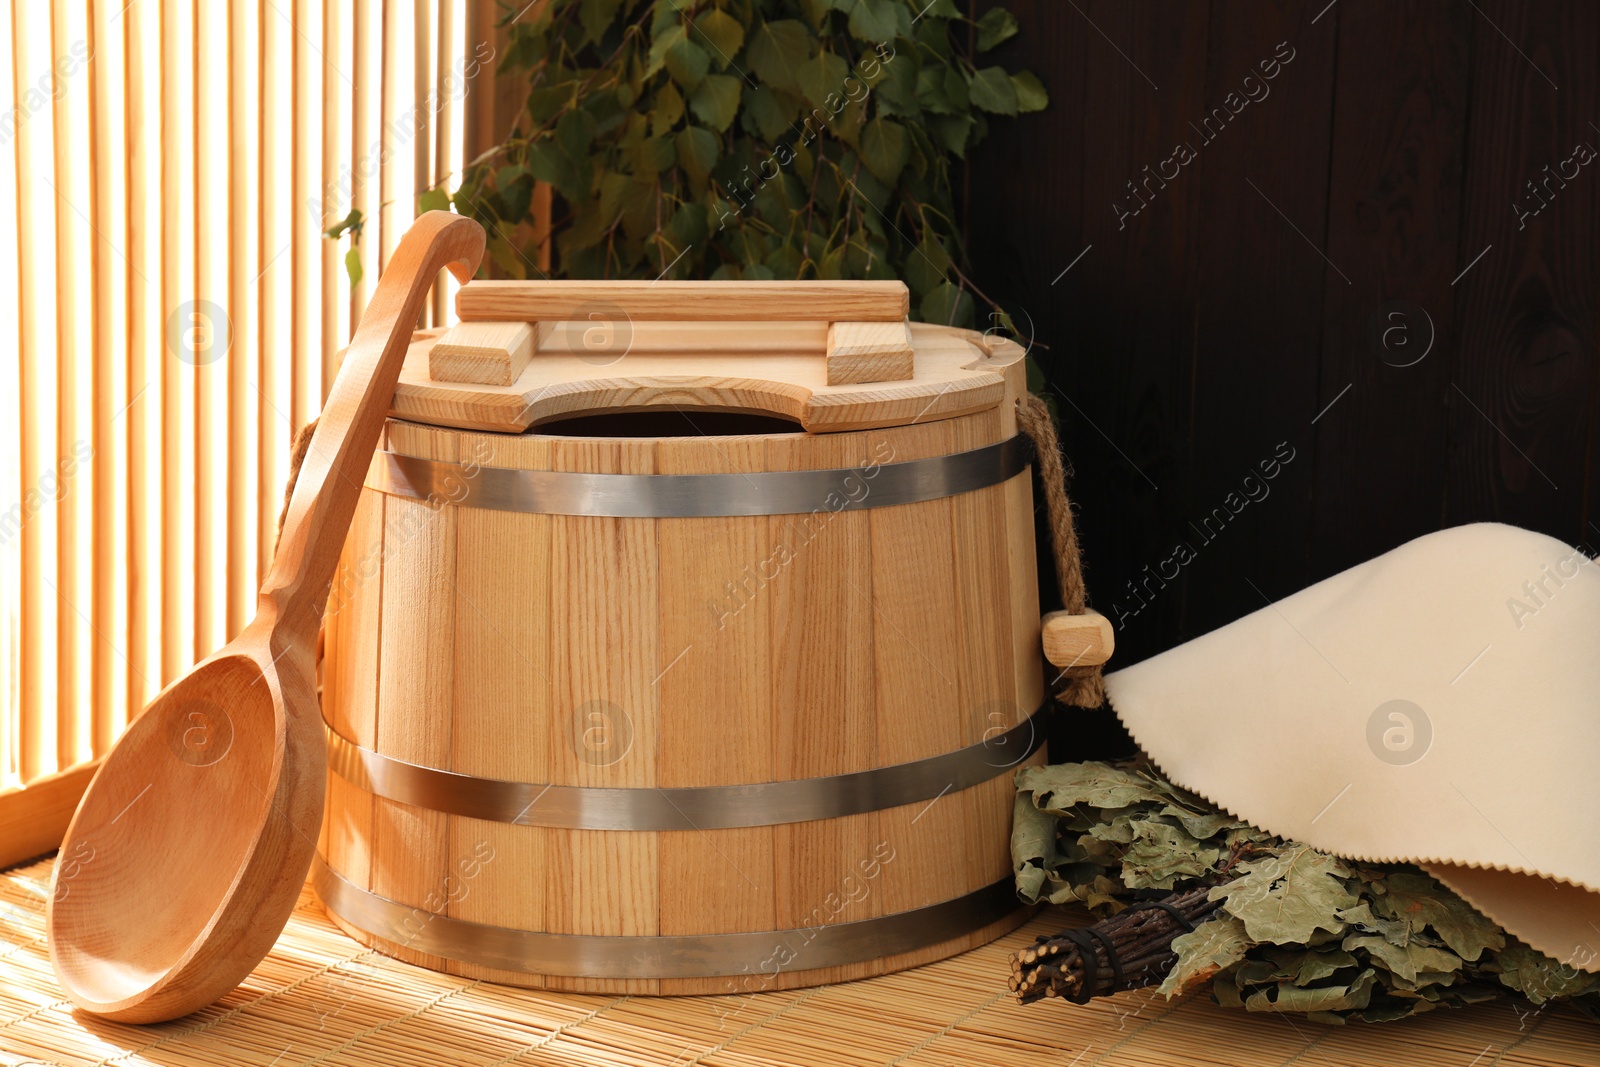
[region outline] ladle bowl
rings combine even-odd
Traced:
[[[293,911],[318,832],[324,792],[326,750],[316,717],[287,713],[285,707],[316,701],[308,657],[290,651],[275,663],[252,654],[246,641],[236,641],[161,693],[131,725],[81,802],[63,847],[49,903],[51,961],[70,996],[80,1007],[108,1018],[140,1022],[176,1017],[212,1002],[234,988],[267,952]]]

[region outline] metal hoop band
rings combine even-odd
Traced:
[[[987,781],[1017,766],[1039,749],[1044,740],[1043,716],[1049,703],[1007,732],[959,750],[919,760],[840,775],[742,785],[664,788],[612,788],[561,786],[482,778],[423,766],[386,756],[349,740],[326,725],[330,770],[356,787],[386,799],[447,814],[519,825],[574,829],[641,831],[703,830],[763,826],[848,816],[924,801]]]
[[[960,898],[881,917],[792,929],[684,936],[612,936],[555,934],[473,923],[405,905],[353,885],[318,856],[311,872],[316,891],[328,910],[346,923],[406,948],[476,966],[532,974],[601,978],[687,978],[748,975],[759,980],[763,974],[832,967],[898,955],[974,932],[1023,910],[1009,876]]]
[[[1021,434],[1007,440],[965,452],[896,463],[868,463],[856,468],[717,474],[649,475],[541,471],[464,465],[379,451],[380,462],[369,473],[365,485],[385,494],[464,507],[528,513],[615,517],[695,517],[777,515],[860,510],[940,499],[1000,484],[1025,471],[1032,458],[1031,442]]]

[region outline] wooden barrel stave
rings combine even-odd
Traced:
[[[899,622],[894,626],[880,624],[881,639],[875,642],[877,756],[881,765],[905,762],[959,749],[964,745],[955,706],[959,691],[952,667],[960,651],[955,629],[955,552],[949,499],[866,511],[873,546],[871,594],[878,612]],[[951,828],[947,806],[959,817],[965,804],[963,797],[947,795],[927,804],[884,810],[879,819],[881,839],[896,843],[896,860],[885,866],[875,889],[885,912],[894,913],[922,907],[934,901],[956,897],[969,890],[962,862],[953,862],[936,835]],[[951,453],[951,430],[946,420],[907,427],[894,442],[895,460],[903,461]]]
[[[654,522],[664,561],[660,607],[661,654],[656,685],[661,701],[659,764],[662,786],[726,785],[773,780],[775,762],[769,741],[773,707],[770,596],[755,596],[747,607],[730,616],[714,614],[710,606],[723,595],[722,584],[764,551],[765,522],[756,518],[729,517]],[[772,929],[778,925],[778,902],[774,893],[776,827],[764,826],[703,833],[662,833],[662,885],[675,887],[661,898],[661,932],[668,935],[693,934],[709,929]],[[765,440],[733,438],[710,448],[706,439],[664,439],[656,444],[657,468],[661,474],[730,474],[763,469],[767,448]]]
[[[768,516],[771,539],[794,538],[793,558],[761,594],[770,600],[774,703],[771,730],[775,775],[789,780],[859,771],[863,753],[877,753],[876,691],[873,655],[878,636],[871,595],[870,511],[826,513],[813,535],[796,532],[789,516]],[[851,921],[881,915],[881,896],[872,892],[837,911],[827,903],[882,840],[880,812],[774,826],[775,852],[783,865],[775,871],[776,929],[795,929],[821,921]],[[861,433],[773,439],[767,449],[768,470],[789,470],[819,467],[862,469],[870,460],[873,431]],[[800,521],[800,530],[814,522],[809,515]]]

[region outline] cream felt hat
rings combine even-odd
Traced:
[[[1354,860],[1415,863],[1537,950],[1582,970],[1600,971],[1600,584],[1600,563],[1551,537],[1499,524],[1477,524],[1424,536],[1176,648],[1106,677],[1110,702],[1139,745],[1173,781],[1269,832]]]

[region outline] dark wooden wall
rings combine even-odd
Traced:
[[[1007,0],[1024,32],[993,54],[1037,72],[1052,94],[1048,111],[997,125],[969,171],[969,236],[979,283],[1031,332],[1064,425],[1094,605],[1119,621],[1117,663],[1127,665],[1434,529],[1487,519],[1517,524],[1575,543],[1598,544],[1597,206],[1600,202],[1600,160],[1570,162],[1578,145],[1600,149],[1600,3],[1541,0],[1351,0],[1295,2]],[[1143,183],[1185,141],[1196,153],[1164,187],[1152,178],[1136,215],[1128,183]],[[1540,212],[1519,220],[1547,166],[1576,176],[1551,181]],[[1281,442],[1295,457],[1262,478]],[[1266,82],[1260,63],[1293,53]]]

